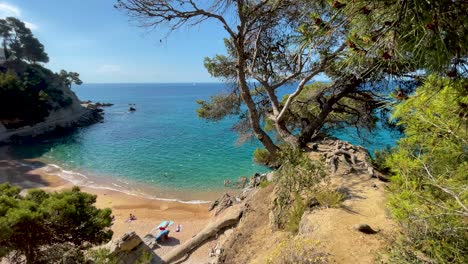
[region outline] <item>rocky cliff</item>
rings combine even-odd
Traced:
[[[67,86],[64,86],[59,89],[63,92],[64,98],[71,98],[71,104],[67,106],[50,111],[49,115],[41,122],[35,124],[13,129],[7,129],[5,125],[0,121],[0,143],[20,142],[25,139],[30,139],[56,131],[59,129],[68,129],[90,125],[101,121],[103,118],[100,110],[95,108],[89,108],[83,107],[74,92]]]

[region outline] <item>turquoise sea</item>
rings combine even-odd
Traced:
[[[114,106],[105,108],[105,122],[79,129],[71,135],[58,139],[49,140],[15,148],[17,154],[29,157],[37,157],[45,163],[52,164],[50,169],[61,172],[61,176],[78,184],[92,186],[98,188],[109,188],[158,198],[176,198],[185,200],[204,199],[202,194],[199,199],[194,193],[219,192],[223,190],[223,180],[229,179],[234,181],[242,176],[250,176],[257,172],[267,172],[267,168],[255,164],[252,160],[252,152],[258,145],[255,141],[241,145],[236,143],[237,135],[230,129],[236,118],[213,123],[198,119],[196,112],[198,99],[205,99],[214,94],[225,89],[225,84],[207,83],[195,83],[193,84],[84,84],[73,88],[79,99],[113,103]],[[337,132],[337,136],[356,144],[361,144],[372,151],[395,143],[397,136],[383,129],[365,136],[366,142],[359,139],[353,130]],[[136,112],[128,112],[129,103],[135,104]]]

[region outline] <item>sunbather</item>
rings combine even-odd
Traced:
[[[134,215],[130,213],[129,218],[124,222],[130,222],[138,219],[137,218],[135,215]]]

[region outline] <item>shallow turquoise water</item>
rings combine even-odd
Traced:
[[[223,84],[197,84],[86,84],[73,88],[80,99],[114,103],[112,107],[105,108],[105,122],[80,129],[72,135],[60,139],[52,140],[18,148],[18,152],[30,156],[40,156],[43,161],[56,164],[66,170],[82,173],[76,175],[93,175],[94,179],[91,183],[98,181],[102,183],[112,179],[115,188],[128,188],[129,183],[137,183],[141,186],[154,186],[182,190],[209,191],[222,189],[224,179],[234,180],[241,176],[249,176],[257,172],[268,171],[263,167],[255,164],[252,160],[252,152],[258,145],[254,143],[248,143],[240,146],[236,144],[236,133],[230,130],[235,119],[229,119],[213,124],[197,118],[195,100],[204,99],[224,89]],[[346,140],[369,147],[373,150],[394,144],[396,137],[387,131],[381,130],[367,137],[368,141],[363,142],[350,131],[336,133]],[[128,112],[128,103],[135,103],[137,111],[132,113]]]

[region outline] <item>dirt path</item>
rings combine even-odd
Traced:
[[[387,183],[369,175],[373,171],[369,165],[369,158],[366,150],[362,148],[353,146],[345,142],[328,141],[318,146],[315,151],[308,152],[312,160],[326,160],[329,165],[333,155],[341,151],[354,154],[353,158],[346,159],[341,156],[336,161],[336,170],[334,174],[330,168],[328,180],[323,183],[328,188],[338,190],[344,195],[344,200],[338,208],[315,208],[305,212],[301,220],[298,236],[317,243],[314,247],[319,254],[324,253],[329,263],[343,263],[358,264],[375,263],[378,252],[382,250],[389,241],[389,237],[397,230],[395,225],[386,212],[386,187]],[[230,236],[223,245],[225,251],[221,259],[221,263],[267,263],[273,252],[277,251],[279,245],[284,241],[283,245],[291,244],[295,236],[285,231],[271,230],[269,217],[274,194],[274,183],[265,188],[259,188],[249,201],[247,210],[238,226],[233,229]],[[373,234],[366,234],[354,229],[358,224],[366,224],[379,232]]]
[[[332,176],[331,182],[333,186],[345,192],[346,196],[345,200],[340,208],[332,208],[316,210],[305,214],[302,219],[300,229],[300,233],[313,239],[319,242],[319,251],[325,252],[329,254],[331,263],[349,263],[356,264],[375,263],[376,253],[384,246],[389,235],[396,230],[395,223],[389,218],[385,209],[385,193],[386,183],[361,172],[343,175],[343,170],[338,170],[336,176]],[[356,230],[354,227],[359,224],[367,224],[374,229],[380,231],[375,234],[365,234]]]

